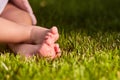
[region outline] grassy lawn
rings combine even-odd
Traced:
[[[60,58],[53,60],[48,60],[41,58],[38,59],[37,57],[32,58],[28,60],[26,59],[21,59],[20,56],[15,56],[11,54],[7,51],[3,52],[6,54],[1,53],[0,58],[0,80],[120,80],[120,4],[120,0],[30,0],[30,2],[33,8],[38,20],[38,25],[43,26],[47,26],[45,27],[49,28],[54,25],[58,26],[59,31],[60,35],[60,40],[59,38],[58,42],[60,45],[62,51],[62,55]]]

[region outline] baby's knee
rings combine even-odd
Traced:
[[[15,22],[18,23],[26,25],[32,25],[32,19],[28,12],[25,11],[16,7],[16,6],[10,3],[9,2],[5,9],[1,15],[1,17],[2,17]]]
[[[30,15],[28,15],[30,14],[24,11],[23,12],[22,10],[21,15],[23,18],[22,24],[31,25],[32,25],[32,19]]]

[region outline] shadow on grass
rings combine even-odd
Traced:
[[[92,32],[96,32],[99,31],[104,32],[108,31],[119,32],[120,30],[120,11],[119,9],[120,5],[120,0],[86,0],[58,0],[60,1],[52,0],[36,0],[32,0],[30,1],[34,11],[37,17],[38,23],[38,25],[50,27],[54,25],[58,26],[60,29],[64,29],[69,32],[70,31],[75,31],[84,30]]]

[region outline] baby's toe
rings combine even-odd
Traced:
[[[50,30],[51,33],[56,34],[58,33],[58,30],[56,26],[53,26]]]
[[[56,56],[59,57],[61,56],[61,51],[59,47],[59,44],[55,44],[54,48],[56,53]]]

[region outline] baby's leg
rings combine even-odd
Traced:
[[[19,24],[26,25],[24,27],[27,25],[32,25],[31,19],[29,15],[25,12],[21,10],[20,10],[14,6],[10,4],[8,6],[10,7],[6,8],[8,9],[4,11],[2,15],[2,17],[17,23]],[[36,49],[37,45],[33,45],[35,46],[28,44],[11,44],[9,45],[11,49],[15,52],[20,52],[24,53],[27,52],[23,50],[26,49],[28,54],[29,52],[30,54],[28,55],[30,55],[34,52],[36,52]],[[43,34],[43,36],[45,36],[44,34],[48,32],[48,31],[52,31],[53,32],[52,30],[54,29],[50,30],[49,30],[45,28],[33,28],[36,29],[31,31],[35,31],[40,33],[38,34]],[[31,32],[35,35],[33,36],[39,35],[37,34],[33,32]],[[48,38],[51,32],[46,36],[47,38]],[[29,27],[33,27],[31,26],[26,26]],[[15,14],[19,14],[19,16],[17,15]],[[24,16],[24,20],[23,22],[23,18]],[[59,49],[59,47],[56,48]],[[48,41],[50,41],[49,39]],[[32,48],[33,47],[35,48]]]
[[[1,29],[0,34],[0,42],[5,43],[17,43],[26,41],[30,39],[32,27],[24,27],[22,24],[22,26],[13,22],[0,17],[0,31]]]
[[[40,50],[40,45],[36,45],[28,44],[9,44],[10,49],[16,54],[18,54],[22,56],[23,57],[31,57],[38,53],[39,48]]]
[[[11,50],[16,54],[18,54],[24,57],[31,57],[35,55],[39,55],[39,56],[53,59],[62,55],[58,53],[60,53],[60,49],[58,44],[54,44],[50,45],[50,46],[45,43],[37,45],[29,44],[19,44],[9,45],[12,47],[9,47],[13,49]]]
[[[16,24],[21,24],[26,26],[27,25],[29,27],[34,27],[31,32],[32,33],[31,38],[31,40],[26,41],[29,43],[33,43],[37,44],[42,43],[45,38],[46,38],[48,43],[51,43],[49,42],[54,43],[59,37],[59,35],[56,27],[54,27],[50,29],[45,28],[41,27],[32,26],[32,23],[31,18],[28,13],[16,7],[10,3],[9,3],[2,14],[1,17],[5,18],[9,20],[18,23]]]
[[[27,12],[20,10],[11,4],[8,3],[8,4],[2,14],[1,17],[14,22],[21,25],[26,25],[23,27],[32,27],[32,22],[30,17],[27,13]],[[11,50],[16,54],[18,53],[19,54],[22,56],[27,56],[25,57],[32,56],[33,56],[39,48],[37,45],[28,44],[18,43],[9,43],[8,45]],[[23,19],[24,17],[24,21]],[[17,26],[16,27],[17,29]]]
[[[18,8],[11,3],[8,3],[4,10],[0,16],[6,19],[17,23],[17,24],[30,25],[31,26],[32,25],[32,21],[31,18],[28,13]]]
[[[11,21],[8,20],[0,17],[0,31],[1,29],[0,34],[0,42],[5,43],[15,43],[26,42],[31,41],[33,43],[42,43],[43,41],[44,39],[45,41],[45,36],[48,31],[48,29],[42,28],[31,26],[27,27],[24,25],[20,25]]]

